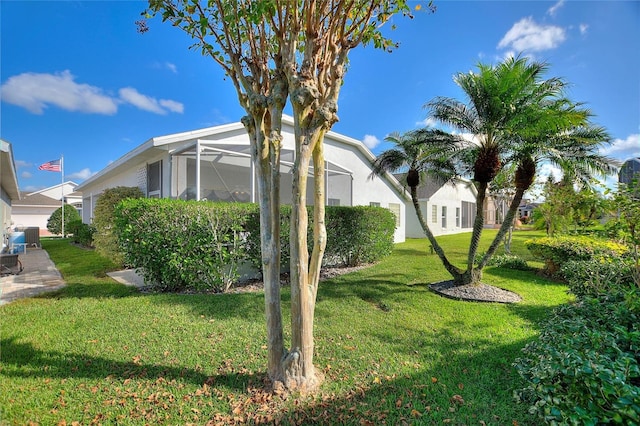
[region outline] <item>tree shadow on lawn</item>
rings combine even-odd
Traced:
[[[110,278],[106,278],[99,281],[88,284],[77,281],[68,281],[65,287],[55,291],[41,294],[35,297],[43,299],[59,299],[78,298],[76,299],[89,298],[99,299],[106,298],[113,298],[134,297],[140,295],[139,290],[134,287],[126,286],[116,282]]]
[[[203,372],[188,368],[138,362],[117,361],[95,356],[37,349],[31,344],[17,342],[15,337],[0,339],[0,346],[2,350],[2,358],[0,363],[3,367],[0,374],[6,378],[17,377],[63,379],[75,378],[90,379],[99,379],[117,378],[123,381],[129,379],[149,379],[154,381],[161,378],[169,382],[173,380],[190,383],[196,386],[201,386],[206,383],[239,391],[245,391],[252,381],[262,381],[260,376],[242,372],[218,372],[218,374],[207,374]]]
[[[381,306],[393,301],[403,294],[421,290],[407,286],[402,276],[394,275],[392,280],[390,275],[378,274],[380,275],[368,276],[359,282],[351,281],[345,281],[337,279],[328,280],[321,283],[317,298],[318,304],[324,300],[329,299],[341,299],[349,297],[357,297],[366,302]]]
[[[290,424],[333,424],[356,425],[398,424],[507,424],[530,425],[539,424],[538,420],[528,415],[526,404],[518,405],[513,398],[513,391],[521,386],[522,382],[512,365],[526,341],[496,346],[494,341],[488,340],[475,343],[484,349],[470,348],[471,342],[445,331],[430,338],[428,344],[436,346],[439,354],[437,362],[432,359],[433,348],[424,354],[419,346],[404,346],[395,342],[388,342],[394,346],[392,353],[416,362],[403,372],[394,367],[386,368],[379,354],[369,353],[371,369],[354,378],[354,386],[349,390],[334,384],[344,380],[350,373],[338,370],[325,371],[326,381],[318,395],[297,401],[281,410],[275,418],[275,423]],[[259,414],[259,408],[254,406],[255,412]]]

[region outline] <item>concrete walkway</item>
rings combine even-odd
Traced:
[[[8,303],[20,298],[30,297],[44,292],[56,290],[65,286],[64,280],[45,250],[38,248],[28,248],[26,254],[19,255],[19,259],[22,263],[24,270],[18,275],[10,275],[0,277],[0,305]]]

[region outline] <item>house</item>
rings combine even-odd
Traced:
[[[472,182],[466,179],[460,179],[447,183],[439,183],[431,179],[426,179],[417,189],[417,194],[422,215],[434,236],[472,231],[476,210],[476,201],[477,191]],[[406,238],[422,238],[426,237],[411,201],[407,203]],[[406,174],[395,175],[399,182],[406,182]]]
[[[0,139],[0,215],[1,235],[0,248],[4,247],[6,239],[8,238],[8,233],[12,227],[12,207],[15,202],[20,200],[20,196],[16,171],[12,148],[10,143]]]
[[[38,227],[40,236],[51,235],[47,229],[47,222],[52,213],[61,207],[61,202],[63,195],[66,204],[75,209],[81,214],[82,210],[82,195],[76,191],[78,184],[72,181],[69,181],[34,192],[21,192],[21,199],[13,204],[12,217],[13,226],[17,228]]]
[[[535,203],[525,199],[520,204],[518,208],[517,215],[518,219],[523,223],[526,224],[531,222],[533,216],[533,212],[541,203]]]
[[[240,122],[228,124],[197,130],[152,138],[124,155],[78,186],[76,190],[83,193],[83,221],[90,224],[97,200],[105,189],[121,186],[138,187],[149,197],[197,200],[257,202],[256,171],[251,160],[251,150],[249,138],[244,127]],[[395,242],[404,242],[406,232],[405,221],[408,196],[393,176],[388,174],[380,178],[369,179],[374,156],[362,142],[334,132],[327,132],[324,140],[326,196],[326,204],[347,206],[372,205],[389,208],[396,216]],[[294,137],[293,118],[283,116],[281,163],[281,200],[283,204],[291,203],[292,170],[294,157]],[[307,196],[309,203],[313,202],[313,178],[310,172]]]
[[[629,184],[635,179],[640,179],[640,157],[630,159],[624,162],[619,171],[618,178],[619,183]]]

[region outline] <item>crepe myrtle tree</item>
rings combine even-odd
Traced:
[[[549,66],[545,63],[533,62],[521,57],[512,57],[496,65],[478,64],[478,72],[458,73],[453,79],[467,97],[467,103],[448,97],[437,97],[426,104],[430,117],[454,130],[448,140],[440,135],[434,139],[434,131],[422,130],[418,144],[426,147],[412,152],[416,155],[434,158],[419,158],[418,164],[443,165],[445,175],[470,177],[477,189],[476,210],[465,269],[451,263],[419,213],[418,205],[414,202],[421,224],[434,249],[456,285],[476,284],[482,280],[482,271],[509,229],[525,192],[530,188],[537,173],[538,165],[544,161],[552,163],[579,179],[589,180],[594,173],[606,174],[615,172],[615,163],[598,153],[602,145],[610,143],[610,138],[604,128],[590,124],[591,113],[580,104],[573,103],[565,97],[566,82],[558,78],[542,79]],[[499,230],[486,253],[476,266],[475,259],[485,221],[483,207],[489,186],[504,168],[514,166],[513,197]],[[379,170],[394,170],[393,163],[387,167],[381,162]],[[444,140],[448,149],[441,148]]]
[[[307,0],[289,1],[267,0],[149,0],[149,6],[145,14],[147,18],[157,14],[195,39],[195,46],[220,65],[234,85],[241,105],[247,114],[242,121],[250,137],[253,161],[256,165],[260,210],[262,263],[265,287],[265,303],[267,326],[268,374],[274,386],[313,392],[322,381],[322,374],[313,365],[313,323],[320,270],[326,242],[324,219],[324,168],[323,137],[337,120],[338,96],[343,83],[349,52],[360,45],[372,44],[377,48],[390,50],[396,45],[381,33],[381,26],[396,14],[410,15],[411,10],[407,0],[352,1],[348,0]],[[294,117],[295,161],[293,169],[291,233],[291,349],[287,350],[284,345],[280,300],[280,255],[279,236],[281,117],[288,98],[291,102]],[[309,167],[313,161],[314,175],[313,250],[308,254],[306,234],[308,224],[306,192]],[[139,21],[139,30],[147,30],[145,21]]]

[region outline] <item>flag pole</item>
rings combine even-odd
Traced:
[[[62,238],[66,237],[65,236],[65,226],[64,203],[65,205],[64,198],[64,173],[63,156],[62,154],[60,158],[61,176],[61,191],[62,195],[61,200],[61,209],[62,216],[61,214],[62,232]]]

